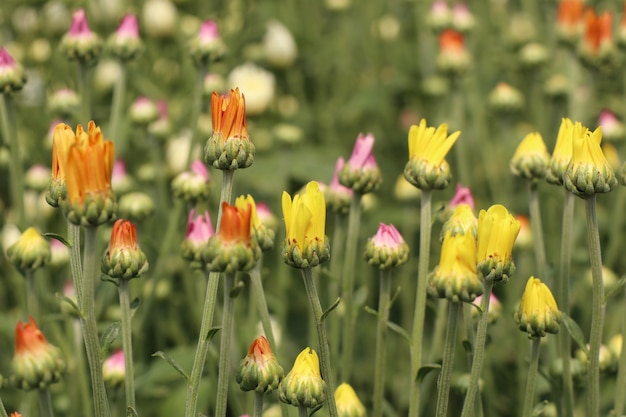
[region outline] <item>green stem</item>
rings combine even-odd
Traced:
[[[624,407],[626,399],[626,390],[623,389],[626,384],[626,345],[623,343],[626,339],[626,303],[623,303],[623,308],[622,325],[621,323],[622,346],[619,359],[615,394],[614,413],[617,416],[622,416],[624,411]],[[623,294],[626,295],[626,290]]]
[[[53,417],[54,415],[49,388],[45,388],[38,391],[38,396],[40,408],[40,413],[41,417]]]
[[[79,60],[78,65],[78,85],[79,95],[81,99],[80,119],[78,123],[86,125],[91,119],[91,112],[90,95],[91,95],[87,77],[87,64]]]
[[[90,371],[94,405],[94,413],[95,417],[110,417],[109,405],[102,374],[102,363],[100,355],[100,345],[98,335],[97,324],[95,314],[95,287],[96,279],[100,276],[98,262],[99,258],[97,250],[97,227],[87,227],[85,230],[85,241],[83,261],[84,260],[82,286],[83,284],[83,297],[80,307],[82,315],[81,320],[83,334]]]
[[[343,267],[342,281],[342,301],[344,304],[344,325],[342,331],[342,342],[341,369],[341,380],[346,381],[350,380],[350,375],[352,363],[352,358],[354,342],[354,325],[356,313],[353,303],[354,280],[359,233],[361,212],[361,206],[360,208],[362,194],[355,192],[352,198],[350,208],[345,255]]]
[[[231,346],[233,324],[234,322],[234,298],[231,294],[235,281],[235,274],[231,273],[226,273],[224,283],[222,323],[221,337],[220,339],[219,366],[216,407],[214,417],[226,417],[228,393],[228,384],[231,375],[230,368]]]
[[[120,121],[123,110],[126,89],[127,71],[127,67],[124,62],[120,62],[121,70],[120,75],[117,79],[114,87],[109,124],[110,133],[106,137],[110,137],[114,144],[118,155],[124,155],[124,150],[126,143],[120,132]]]
[[[588,248],[590,257],[593,283],[591,328],[590,333],[590,341],[588,369],[588,393],[589,415],[592,417],[599,417],[600,413],[600,372],[599,355],[602,336],[605,306],[602,271],[601,249],[600,244],[596,212],[596,196],[594,195],[585,200],[588,244]]]
[[[80,411],[80,415],[87,417],[93,416],[93,411],[91,405],[91,393],[89,389],[89,384],[87,380],[87,371],[85,357],[81,324],[80,320],[72,319],[73,339],[73,348],[74,346],[73,358],[76,365],[74,371],[77,375],[76,379],[78,383],[73,385],[77,388],[77,394],[80,398],[79,405],[75,408]]]
[[[391,275],[391,269],[380,270],[380,283],[378,309],[378,316],[376,339],[376,348],[373,401],[373,417],[382,417],[382,407],[385,382],[386,343],[387,325],[389,320]]]
[[[457,141],[455,148],[455,158],[458,168],[460,181],[466,184],[471,184],[471,176],[469,167],[472,166],[472,162],[471,158],[473,153],[468,151],[468,142],[464,139]],[[454,122],[458,130],[465,128],[464,111],[464,97],[459,80],[453,79],[451,96],[453,117]]]
[[[344,246],[340,243],[345,241],[345,235],[346,231],[344,226],[346,217],[340,213],[335,213],[333,237],[332,238],[330,269],[330,280],[328,292],[329,296],[327,302],[333,302],[340,294],[340,290],[342,286],[341,264],[339,260],[343,259],[344,251]],[[335,315],[329,319],[329,334],[330,340],[336,341],[340,340],[340,321],[338,316]],[[333,343],[331,346],[331,359],[336,360],[339,355],[339,343]]]
[[[254,396],[254,404],[253,413],[252,417],[262,417],[263,405],[264,397],[264,393],[258,392],[255,391]]]
[[[80,246],[80,227],[71,223],[68,220],[67,225],[67,233],[70,244],[69,252],[70,256],[70,268],[75,291],[78,305],[82,305],[83,292],[82,279],[83,273]]]
[[[524,399],[522,417],[531,417],[532,413],[532,409],[535,401],[534,400],[535,386],[538,372],[538,368],[541,338],[537,338],[532,340],[531,355]]]
[[[298,406],[298,417],[307,417],[308,413],[308,411],[306,407],[304,406]]]
[[[330,417],[338,417],[334,395],[335,389],[334,380],[331,367],[329,346],[325,326],[322,317],[323,313],[315,285],[311,268],[301,269],[301,271],[304,282],[308,299],[314,317],[318,335],[320,363],[322,377],[326,383],[326,401],[328,405],[328,410]]]
[[[0,122],[2,126],[2,135],[5,141],[9,146],[11,156],[9,165],[10,177],[10,186],[12,203],[17,214],[17,226],[22,232],[26,224],[23,196],[24,192],[19,141],[15,124],[14,108],[12,98],[6,94],[2,94],[2,98],[0,101]]]
[[[1,397],[0,400],[0,417],[9,417],[3,403]]]
[[[194,148],[199,136],[198,121],[202,108],[204,79],[207,69],[205,65],[201,64],[198,69],[196,85],[194,90],[193,103],[190,114],[191,115],[190,126],[192,134],[189,148],[185,167],[190,166]]]
[[[606,258],[606,265],[610,267],[615,268],[623,253],[623,246],[621,242],[621,237],[623,232],[624,220],[626,208],[626,193],[621,189],[616,197],[617,200],[612,211],[612,226],[610,230],[609,243]],[[621,262],[619,266],[623,265]]]
[[[411,338],[411,370],[409,410],[409,417],[417,417],[419,414],[419,403],[420,391],[417,379],[417,375],[422,362],[422,344],[424,325],[426,302],[427,280],[430,252],[431,228],[431,211],[432,191],[428,190],[422,190],[421,198],[420,225],[420,240],[419,259],[417,283],[414,315]]]
[[[533,242],[536,261],[537,272],[540,277],[545,280],[547,279],[545,244],[544,243],[540,208],[539,201],[539,196],[536,189],[537,184],[530,181],[526,183],[528,187],[529,203],[530,219]]]
[[[122,346],[124,354],[125,368],[125,386],[126,410],[132,409],[136,409],[135,396],[133,358],[132,341],[130,299],[128,280],[119,279],[119,297],[121,312],[121,320]]]
[[[35,271],[31,270],[26,271],[26,283],[27,289],[26,293],[28,314],[34,318],[37,321],[39,318],[38,297],[35,280]]]
[[[461,417],[469,417],[475,415],[474,405],[479,387],[480,376],[484,357],[484,351],[487,332],[489,304],[494,282],[490,279],[483,281],[484,287],[484,292],[481,299],[481,312],[477,328],[474,349],[474,355],[471,369],[469,385],[466,395],[462,411]]]
[[[575,196],[566,190],[565,195],[563,211],[560,264],[558,279],[558,303],[560,310],[568,314],[570,313],[570,291],[569,280],[571,267],[572,249],[572,234],[574,223],[574,208]],[[574,408],[573,382],[570,364],[571,355],[570,340],[569,332],[563,331],[560,334],[560,350],[563,367],[562,383],[563,387],[562,403],[563,417],[573,417]]]
[[[444,346],[442,366],[438,381],[438,392],[436,414],[437,417],[446,417],[447,411],[449,400],[449,395],[452,373],[454,362],[454,357],[457,335],[458,320],[462,305],[460,302],[449,302],[449,307],[446,337]]]
[[[156,200],[158,205],[161,209],[159,214],[167,214],[170,206],[170,202],[168,198],[168,193],[167,174],[166,170],[161,169],[157,169],[155,173],[156,189]],[[164,166],[161,147],[159,142],[153,135],[148,132],[147,135],[148,145],[153,166],[158,167]],[[163,217],[159,218],[163,220]]]

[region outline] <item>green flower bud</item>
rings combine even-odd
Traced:
[[[35,230],[35,228],[31,227],[24,231],[18,240],[6,250],[9,259],[16,267],[22,271],[33,271],[43,267],[48,264],[51,258],[51,254],[50,245],[48,241],[42,237],[40,233]]]
[[[528,281],[518,309],[514,317],[517,324],[520,330],[527,331],[529,339],[543,337],[548,333],[558,333],[561,314],[557,307],[556,302],[549,288],[537,278],[530,277]]]
[[[375,236],[369,239],[366,245],[365,254],[365,258],[369,264],[377,267],[381,270],[399,266],[407,262],[409,255],[409,248],[396,228],[392,225],[387,225],[380,223],[379,228]]]
[[[314,408],[323,403],[325,396],[325,392],[326,384],[321,376],[318,355],[313,349],[307,347],[297,357],[291,370],[279,384],[279,401],[299,407]]]
[[[270,393],[277,388],[284,375],[284,371],[278,362],[272,351],[268,341],[263,335],[254,340],[250,347],[247,355],[241,362],[239,371],[236,376],[236,380],[240,385],[241,391],[249,391],[253,390],[260,393]]]

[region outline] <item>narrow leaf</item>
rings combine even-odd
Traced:
[[[208,330],[210,331],[207,334],[206,341],[209,342],[210,342],[215,335],[223,328],[220,327],[214,327]]]
[[[101,281],[106,282],[112,283],[114,285],[118,287],[119,287],[119,282],[115,279],[109,277],[105,275],[102,275],[101,277]]]
[[[341,299],[339,296],[323,313],[321,317],[321,321],[323,322],[329,313],[335,309],[340,303]]]
[[[401,288],[399,285],[396,290],[390,299],[389,304],[389,305],[390,310],[392,306],[401,292]]]
[[[424,379],[426,375],[428,375],[431,371],[436,370],[441,368],[441,364],[426,364],[419,368],[416,378],[416,381],[419,383]]]
[[[71,248],[72,244],[64,237],[58,234],[54,233],[51,233],[47,232],[49,233],[42,233],[42,236],[46,238],[50,238],[58,240],[68,248]]]
[[[82,317],[82,315],[80,309],[74,300],[66,296],[56,293],[55,295],[57,299],[69,305],[72,310],[72,312],[78,316],[78,317]]]
[[[579,326],[570,316],[563,312],[561,312],[562,316],[562,322],[570,335],[575,342],[576,342],[586,355],[590,355],[584,339],[583,333]]]
[[[136,310],[140,304],[140,300],[137,296],[137,298],[133,299],[130,304],[130,309],[132,310]]]
[[[101,358],[103,358],[108,354],[110,346],[114,342],[118,335],[120,331],[121,327],[121,322],[114,322],[106,329],[101,338]]]
[[[623,276],[619,281],[606,291],[605,296],[605,302],[611,297],[617,294],[622,288],[626,282],[626,276]]]
[[[395,332],[404,338],[405,338],[409,345],[413,345],[412,344],[411,338],[407,331],[402,328],[402,327],[395,323],[388,321],[387,323],[387,327],[391,330]]]
[[[158,351],[152,354],[153,357],[159,357],[163,359],[175,369],[180,375],[184,377],[188,384],[189,382],[190,384],[190,378],[186,372],[184,370],[177,362],[164,352],[162,351]]]
[[[368,306],[365,306],[364,308],[365,312],[366,312],[376,317],[378,317],[378,311]]]
[[[138,415],[136,411],[133,407],[129,406],[128,405],[126,412],[126,417],[138,417]]]
[[[472,345],[471,341],[465,339],[462,341],[462,345],[466,353],[472,353]]]
[[[314,408],[312,409],[308,416],[311,417],[318,411],[323,407],[323,404],[319,404]]]
[[[241,292],[244,289],[245,285],[243,282],[244,281],[238,281],[233,287],[229,294],[229,297],[232,298],[236,298]]]

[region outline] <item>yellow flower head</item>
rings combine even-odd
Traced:
[[[561,315],[554,298],[549,288],[537,278],[531,276],[528,281],[518,309],[514,317],[521,331],[527,331],[529,338],[543,337],[548,333],[557,333],[559,329],[559,323]]]
[[[476,262],[476,241],[474,236],[470,233],[452,235],[449,230],[444,237],[439,265],[435,269],[429,276],[429,285],[428,290],[431,295],[441,298],[446,298],[451,301],[458,302],[471,302],[479,295],[483,294],[483,287],[477,271]]]
[[[478,238],[477,257],[478,269],[486,279],[497,281],[502,280],[506,281],[511,274],[515,271],[515,266],[512,259],[512,249],[516,238],[520,229],[520,222],[512,216],[504,206],[500,205],[493,205],[487,211],[481,210],[478,220]]]
[[[600,146],[602,138],[602,131],[600,126],[593,132],[585,128],[583,134],[574,137],[572,158],[565,171],[563,178],[564,184],[567,190],[582,198],[587,198],[598,193],[605,193],[610,191],[617,186],[617,179],[613,169],[604,155]]]
[[[513,174],[530,181],[540,179],[544,177],[550,161],[550,155],[541,135],[536,131],[527,135],[518,146],[512,158],[510,166]]]
[[[295,267],[304,268],[315,266],[329,259],[329,245],[325,235],[325,228],[326,208],[324,196],[317,182],[312,181],[307,184],[304,194],[295,195],[293,200],[287,192],[283,192],[282,199],[282,207],[286,231],[286,237],[283,248],[285,262]]]
[[[51,251],[49,242],[32,226],[25,230],[17,241],[7,249],[7,255],[10,261],[19,269],[23,271],[32,271],[43,267],[50,262],[51,256]]]
[[[244,196],[243,195],[238,197],[235,202],[235,207],[244,208],[249,205],[251,209],[251,224],[252,230],[262,251],[266,251],[272,248],[274,244],[275,235],[275,231],[262,222],[257,212],[256,202],[250,194]]]
[[[448,232],[453,236],[460,234],[470,234],[475,240],[477,237],[477,227],[478,221],[470,205],[462,203],[456,206],[449,219],[444,222],[441,233],[441,241],[443,242],[445,236]]]
[[[353,388],[348,383],[343,383],[337,387],[334,394],[337,410],[338,417],[365,417],[366,413],[364,405],[362,404]]]
[[[580,122],[573,123],[569,118],[563,118],[558,132],[555,147],[550,160],[548,169],[546,173],[546,178],[547,182],[557,185],[563,185],[563,175],[572,157],[573,147],[573,138],[582,134],[585,129]]]
[[[317,353],[312,349],[307,347],[298,355],[291,370],[279,384],[279,397],[280,401],[297,406],[304,406],[309,408],[313,408],[322,403],[325,397],[325,389],[326,385],[321,376],[319,361]]]
[[[415,125],[411,126],[408,137],[409,155],[409,162],[405,165],[404,176],[409,182],[418,188],[423,190],[442,189],[446,187],[450,178],[449,166],[445,160],[445,157],[462,132],[458,131],[453,133],[448,136],[447,130],[448,128],[447,124],[442,124],[437,128],[431,127],[427,127],[425,119],[421,119],[419,126]]]

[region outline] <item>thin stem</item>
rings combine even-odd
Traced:
[[[80,307],[82,304],[83,293],[82,278],[83,274],[80,247],[80,227],[71,223],[68,220],[67,225],[67,230],[68,240],[71,245],[69,249],[70,259],[70,265],[71,273],[78,304]]]
[[[224,283],[222,328],[220,341],[219,366],[217,389],[217,395],[215,417],[225,417],[226,413],[228,388],[228,382],[230,379],[230,366],[232,331],[234,320],[234,298],[231,294],[235,281],[235,274],[226,273]]]
[[[341,366],[340,370],[341,380],[346,381],[350,380],[350,375],[352,364],[352,360],[354,341],[354,325],[356,313],[354,310],[353,300],[354,280],[359,233],[361,212],[361,207],[360,207],[362,195],[355,192],[352,197],[349,216],[345,255],[343,267],[342,280],[342,301],[344,305],[344,323],[342,331],[342,345]]]
[[[255,391],[254,396],[254,404],[253,413],[252,417],[262,417],[263,405],[264,397],[264,393],[258,392]]]
[[[80,399],[79,405],[76,409],[80,410],[80,415],[87,417],[93,416],[93,411],[91,407],[91,393],[89,389],[89,384],[87,380],[87,371],[85,359],[85,355],[83,345],[83,340],[81,324],[80,320],[73,319],[72,324],[73,334],[74,360],[76,364],[75,373],[78,374],[77,379],[78,384],[72,384],[77,387],[77,392]]]
[[[342,285],[341,263],[340,260],[344,258],[344,246],[340,242],[345,242],[345,222],[346,216],[340,213],[335,213],[334,227],[331,250],[330,273],[330,280],[328,292],[329,296],[327,301],[332,302],[339,296]],[[330,340],[336,341],[340,340],[340,321],[338,315],[333,315],[329,321],[329,334]],[[331,359],[336,360],[339,355],[339,343],[333,343],[331,346]]]
[[[85,241],[83,261],[84,261],[83,271],[84,273],[82,281],[83,287],[83,300],[80,306],[82,314],[81,321],[84,339],[90,371],[94,405],[94,415],[97,417],[110,417],[109,405],[102,374],[102,363],[100,355],[100,347],[95,312],[95,284],[96,280],[99,276],[99,271],[97,245],[97,227],[87,227],[85,230]]]
[[[2,135],[9,146],[11,156],[9,165],[10,177],[10,186],[12,203],[17,215],[17,225],[19,229],[23,231],[25,227],[25,213],[23,197],[24,191],[19,142],[15,122],[12,98],[6,94],[1,94],[2,98],[0,101],[0,122],[2,126]]]
[[[531,181],[527,181],[527,185],[529,198],[529,205],[531,229],[532,232],[537,271],[538,275],[545,279],[547,278],[546,273],[546,257],[542,226],[541,215],[539,201],[539,196],[536,189],[537,185]]]
[[[531,356],[524,399],[522,417],[531,417],[532,413],[532,409],[535,401],[534,400],[535,386],[538,372],[538,368],[540,349],[540,338],[537,338],[531,341]]]
[[[468,144],[464,138],[456,143],[455,150],[455,158],[459,171],[459,179],[465,184],[471,184],[471,175],[469,167],[472,166],[472,152],[468,152]],[[464,112],[464,95],[459,80],[453,80],[451,94],[453,118],[457,131],[465,127]]]
[[[315,322],[318,335],[320,363],[322,377],[326,383],[326,400],[330,417],[338,417],[334,396],[335,386],[330,361],[330,354],[326,331],[322,316],[323,313],[315,285],[311,268],[301,269],[301,271],[304,282],[309,303],[311,307]]]
[[[615,394],[614,415],[619,416],[623,415],[626,398],[626,390],[623,389],[626,383],[626,346],[624,342],[626,338],[626,302],[623,306],[622,327],[621,331],[622,339],[622,346],[619,359]],[[626,295],[626,291],[624,291],[624,295]]]
[[[601,251],[596,212],[596,197],[593,195],[585,201],[588,243],[588,247],[590,258],[593,284],[592,303],[592,312],[590,336],[590,341],[588,369],[588,403],[589,407],[588,414],[593,417],[598,417],[600,414],[600,372],[599,355],[602,336],[605,306],[603,285]]]
[[[462,303],[458,302],[449,302],[449,307],[446,337],[444,346],[442,366],[438,381],[438,392],[436,414],[437,417],[446,417],[449,400],[449,395],[452,373],[454,362],[454,357],[457,335],[458,320],[461,311]]]
[[[417,376],[422,360],[422,344],[424,325],[426,302],[427,279],[429,264],[431,232],[431,211],[432,191],[428,190],[422,190],[421,198],[420,225],[420,240],[419,259],[417,283],[414,316],[412,329],[411,358],[411,374],[410,385],[411,383],[409,406],[409,417],[416,417],[419,415],[420,393]]]
[[[193,103],[190,114],[191,115],[190,126],[192,134],[185,167],[190,166],[194,148],[196,143],[198,140],[198,120],[202,110],[202,105],[204,78],[207,70],[205,65],[201,64],[198,69],[196,85],[194,89]]]
[[[81,99],[80,119],[78,123],[86,124],[90,121],[91,117],[91,109],[90,98],[91,94],[87,77],[87,63],[80,61],[78,63],[78,85],[79,95]]]
[[[120,132],[120,121],[123,110],[126,89],[127,71],[127,67],[125,63],[121,61],[120,65],[121,69],[120,74],[116,81],[114,88],[112,102],[109,124],[110,134],[106,137],[110,137],[116,148],[116,153],[119,155],[124,155],[124,150],[126,142]]]
[[[474,356],[471,369],[469,385],[466,395],[462,411],[461,417],[469,417],[475,415],[474,404],[477,395],[484,356],[484,351],[487,332],[489,303],[493,287],[493,280],[484,280],[484,292],[481,299],[481,312],[477,328],[474,349]]]
[[[560,264],[558,279],[558,303],[560,310],[569,315],[570,294],[569,279],[571,266],[572,250],[572,234],[574,222],[574,208],[575,196],[566,190],[565,195],[563,211]],[[563,367],[563,373],[562,378],[563,390],[562,401],[563,417],[573,417],[574,407],[573,382],[570,364],[570,337],[568,332],[562,331],[560,334],[560,351]]]
[[[49,388],[45,388],[38,391],[38,396],[40,408],[40,413],[41,417],[53,417],[54,415]]]
[[[38,298],[35,280],[35,271],[29,269],[26,273],[26,283],[27,289],[26,293],[28,314],[34,318],[37,321],[39,317]]]
[[[308,413],[308,411],[306,407],[304,406],[298,406],[298,417],[307,417]]]
[[[9,417],[2,401],[1,396],[0,399],[0,417]]]
[[[378,309],[378,317],[376,337],[376,350],[373,401],[373,417],[382,417],[382,407],[385,382],[386,343],[387,330],[387,326],[389,318],[389,310],[391,278],[391,269],[380,270],[380,283]]]
[[[131,322],[130,298],[128,280],[119,279],[119,297],[121,312],[121,320],[122,346],[124,354],[125,368],[125,387],[126,409],[136,409],[135,396],[133,358]]]

